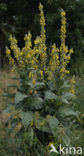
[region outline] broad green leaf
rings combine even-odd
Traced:
[[[28,126],[31,122],[33,119],[33,113],[31,112],[21,112],[20,115],[22,122],[24,126]]]
[[[34,86],[32,83],[32,81],[28,81],[26,84],[30,87],[33,88]]]
[[[27,103],[28,103],[30,109],[41,109],[43,105],[43,101],[44,102],[42,98],[40,97],[31,97],[27,99]]]
[[[45,100],[52,100],[52,99],[56,100],[58,97],[58,96],[54,94],[54,93],[49,90],[50,91],[46,91],[45,94]]]
[[[67,92],[63,94],[62,97],[68,100],[69,100],[75,96],[74,94]]]
[[[66,88],[70,88],[70,85],[67,83],[69,83],[68,79],[67,81],[64,81],[64,84],[59,88],[61,89]]]
[[[52,133],[54,133],[54,132],[57,128],[59,123],[58,119],[53,116],[48,117],[50,118],[46,118],[48,124]]]
[[[26,98],[30,96],[29,95],[24,94],[20,92],[17,92],[15,96],[15,104],[17,104],[22,101]]]
[[[43,132],[51,133],[51,131],[47,123],[44,118],[40,117],[39,119],[35,121],[35,125],[37,129]]]
[[[73,116],[77,117],[78,119],[78,113],[74,111],[70,108],[65,107],[61,107],[59,110],[60,115],[64,117]]]
[[[39,117],[41,118],[35,121],[36,128],[40,130],[41,131],[49,133],[53,133],[54,135],[54,132],[57,128],[59,123],[58,119],[54,118],[56,117],[51,116],[50,115],[48,119],[48,116],[46,119]]]
[[[75,97],[75,95],[69,92],[66,92],[65,94],[64,92],[60,98],[61,102],[66,103],[64,104],[69,104],[69,101],[67,100],[73,99],[71,98]]]
[[[69,102],[66,98],[62,97],[60,99],[62,103],[67,104],[69,104]]]

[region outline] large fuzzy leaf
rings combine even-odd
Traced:
[[[47,122],[49,126],[52,133],[54,133],[57,128],[59,123],[58,119],[53,116],[49,116],[51,117],[47,118]]]
[[[39,119],[35,120],[35,125],[37,129],[44,132],[51,133],[51,131],[47,123],[46,124],[46,120],[44,118],[40,117]]]
[[[52,99],[56,100],[58,97],[58,96],[54,94],[54,93],[49,90],[45,92],[45,100],[52,100]]]
[[[32,83],[32,81],[28,81],[26,84],[28,85],[26,86],[33,88],[34,86]]]
[[[60,115],[64,117],[73,116],[74,116],[78,118],[78,113],[74,111],[70,108],[66,107],[61,107],[59,110]]]
[[[42,98],[40,97],[31,97],[27,99],[27,104],[28,104],[30,109],[41,109],[43,105],[43,101],[44,102]]]
[[[69,100],[75,96],[74,94],[67,92],[63,94],[62,97],[68,100]]]
[[[26,98],[30,96],[29,95],[24,94],[20,92],[17,92],[15,96],[15,104],[17,104],[22,101]]]
[[[69,88],[70,88],[69,81],[67,80],[68,81],[64,81],[64,83],[60,88],[60,89]]]
[[[24,126],[28,126],[31,122],[33,119],[33,113],[31,112],[21,112],[20,115],[22,122]]]
[[[69,102],[66,98],[62,97],[61,96],[60,101],[65,104],[69,104]]]
[[[53,133],[54,135],[54,132],[57,128],[59,123],[58,119],[54,118],[56,117],[50,116],[48,117],[50,118],[43,119],[45,118],[41,118],[36,121],[36,128],[44,132]]]
[[[66,103],[64,104],[69,104],[69,100],[73,98],[74,96],[75,98],[75,95],[69,92],[66,92],[65,94],[64,92],[60,98],[61,102]]]

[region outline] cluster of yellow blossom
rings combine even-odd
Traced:
[[[39,76],[43,79],[45,74],[47,74],[47,77],[50,79],[57,75],[58,76],[62,79],[65,75],[69,73],[69,72],[66,68],[68,63],[69,63],[71,56],[72,52],[73,54],[73,49],[68,50],[68,48],[65,44],[66,32],[66,20],[65,13],[62,9],[61,14],[62,19],[61,22],[61,36],[60,34],[61,41],[61,45],[59,49],[56,46],[56,44],[53,44],[50,56],[49,64],[48,65],[47,56],[46,38],[45,31],[45,24],[46,26],[45,19],[43,10],[43,6],[40,2],[39,6],[40,14],[40,18],[41,32],[40,36],[36,37],[36,38],[34,41],[34,45],[32,48],[32,44],[31,40],[32,36],[30,32],[29,33],[25,35],[24,39],[25,43],[25,46],[21,49],[19,48],[17,44],[17,40],[13,37],[11,35],[9,39],[10,43],[10,47],[13,52],[13,54],[14,58],[12,58],[10,49],[7,48],[6,51],[6,53],[9,59],[9,63],[13,66],[14,66],[16,62],[19,67],[19,69],[24,70],[27,66],[33,68],[31,69],[37,70],[37,73],[41,75]],[[31,77],[33,81],[33,83],[35,83],[33,78],[34,76],[33,72],[30,72],[29,75],[30,79]]]
[[[9,40],[11,44],[10,49],[11,47],[11,51],[12,49],[14,53],[14,57],[18,60],[20,55],[20,49],[17,45],[17,39],[16,41],[15,37],[10,36]]]
[[[66,15],[64,11],[62,9],[61,14],[61,19],[62,17],[61,24],[61,33],[60,37],[61,39],[60,54],[60,78],[62,78],[67,74],[69,73],[69,70],[66,70],[66,68],[70,60],[71,56],[72,52],[73,54],[73,49],[68,50],[68,48],[65,44],[66,34],[66,19],[65,15]]]
[[[52,46],[51,55],[51,57],[49,62],[49,66],[48,70],[47,70],[49,74],[47,75],[49,75],[48,79],[52,79],[54,75],[55,76],[58,74],[59,64],[60,63],[59,58],[59,50],[54,43]]]
[[[14,63],[14,59],[12,58],[10,48],[9,50],[6,46],[6,54],[9,60],[9,65],[10,63],[13,67]]]

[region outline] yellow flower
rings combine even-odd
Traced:
[[[57,54],[56,57],[57,60],[59,58]]]
[[[34,84],[35,86],[36,81],[34,78],[32,81],[33,86]]]
[[[28,76],[29,76],[30,79],[32,76],[32,72],[30,72]]]
[[[43,71],[41,69],[40,73],[42,77],[43,75]]]
[[[34,42],[34,44],[39,44],[41,42],[41,38],[39,37],[37,37]]]
[[[69,74],[69,70],[64,71],[67,73],[65,74]]]
[[[69,52],[71,54],[74,52],[73,49],[70,49]]]
[[[61,16],[65,16],[66,15],[64,11],[61,11]]]
[[[65,68],[61,68],[60,71],[61,73],[65,71]]]
[[[7,47],[6,52],[7,57],[11,52]]]
[[[66,56],[67,58],[67,60],[70,60],[70,55]]]
[[[61,30],[61,32],[65,34],[66,32],[65,26],[64,28],[62,25]]]
[[[31,63],[34,64],[34,60],[32,60]]]
[[[76,81],[72,78],[70,81],[70,82],[74,84]]]
[[[73,88],[71,91],[72,94],[75,94],[75,92]]]

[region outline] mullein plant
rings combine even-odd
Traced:
[[[66,35],[66,15],[63,9],[60,13],[61,17],[61,25],[60,34],[61,44],[59,49],[54,42],[52,46],[50,56],[48,59],[48,49],[46,45],[46,37],[45,24],[46,26],[45,19],[43,10],[43,6],[40,2],[39,6],[40,16],[41,33],[39,37],[38,35],[34,41],[34,47],[31,41],[32,36],[30,32],[24,36],[25,46],[21,49],[19,48],[15,37],[10,36],[9,40],[10,42],[10,49],[6,48],[6,54],[12,67],[12,71],[17,71],[19,75],[20,85],[17,89],[14,99],[14,103],[8,106],[7,110],[9,114],[6,120],[6,125],[8,125],[9,132],[10,136],[14,139],[16,135],[16,139],[20,140],[20,145],[22,152],[22,154],[34,156],[43,154],[44,155],[48,155],[49,147],[51,141],[57,148],[60,143],[65,145],[66,144],[70,145],[71,143],[73,125],[74,121],[78,120],[78,113],[74,111],[74,102],[75,92],[74,87],[75,81],[74,77],[68,79],[69,69],[68,71],[67,66],[70,62],[71,54],[73,53],[73,49],[69,50],[65,43]],[[11,54],[11,53],[13,53],[13,58]]]

